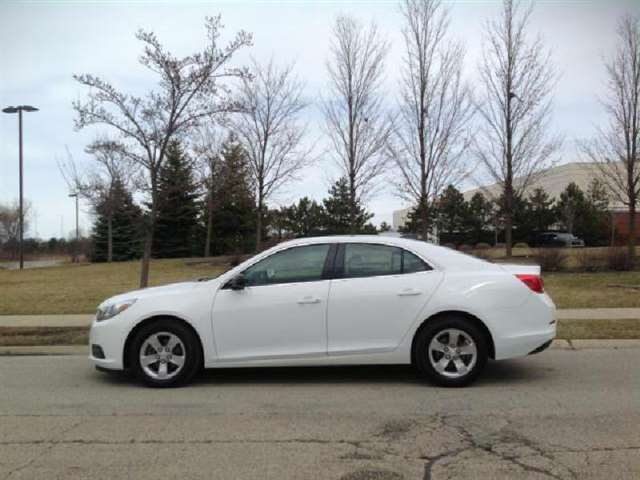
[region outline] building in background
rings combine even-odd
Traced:
[[[574,182],[586,193],[593,180],[602,176],[596,163],[574,162],[557,166],[549,169],[530,185],[525,195],[526,197],[537,188],[543,188],[551,198],[557,200],[570,183]],[[627,237],[629,228],[628,221],[628,208],[619,201],[614,193],[609,191],[609,208],[615,228],[617,242],[621,241]],[[500,197],[501,187],[498,183],[490,185],[463,191],[464,199],[468,201],[478,192],[482,193],[486,198],[491,200]],[[398,230],[406,224],[410,208],[393,211],[393,229]],[[638,232],[640,230],[640,214],[636,219]]]

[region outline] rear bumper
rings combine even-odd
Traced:
[[[531,355],[543,352],[544,351],[550,346],[553,340],[549,340],[534,350],[529,353],[529,355]]]
[[[556,329],[557,325],[555,305],[547,294],[534,294],[529,302],[514,311],[511,317],[502,320],[501,336],[494,336],[495,352],[495,359],[498,360],[525,356],[534,353],[538,353],[547,348],[556,336]]]

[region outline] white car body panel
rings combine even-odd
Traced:
[[[90,343],[102,346],[105,359],[89,357],[95,365],[109,369],[123,369],[126,342],[134,328],[145,321],[163,316],[177,317],[191,325],[198,335],[202,344],[205,367],[282,366],[287,365],[410,364],[413,337],[422,323],[442,312],[460,312],[478,318],[490,333],[497,360],[527,355],[556,336],[555,307],[548,295],[533,292],[514,274],[539,274],[539,267],[491,264],[446,248],[412,240],[377,236],[337,236],[296,240],[283,243],[252,258],[213,280],[188,282],[130,292],[108,299],[100,305],[136,298],[136,304],[113,318],[91,324]],[[228,281],[251,265],[278,251],[307,244],[348,242],[391,245],[406,249],[426,261],[434,270],[406,274],[256,286],[237,291],[222,288]]]
[[[328,355],[339,355],[389,352],[396,349],[407,332],[416,321],[427,303],[441,282],[443,275],[438,269],[411,274],[339,279],[331,280],[331,293],[329,302],[327,326],[328,332]]]
[[[219,361],[231,361],[245,359],[305,356],[320,356],[326,354],[326,317],[330,280],[323,280],[315,282],[291,283],[248,287],[240,291],[225,289],[219,290],[215,298],[212,315],[218,356]]]

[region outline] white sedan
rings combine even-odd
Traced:
[[[214,279],[188,282],[129,292],[106,300],[99,307],[90,332],[91,361],[101,370],[131,370],[147,385],[159,387],[177,386],[190,380],[203,368],[368,364],[413,364],[421,375],[440,386],[465,386],[478,377],[488,359],[502,360],[544,351],[556,334],[555,305],[544,291],[539,266],[497,265],[445,248],[414,240],[372,236],[333,236],[286,241],[252,258]]]

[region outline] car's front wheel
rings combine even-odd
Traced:
[[[484,368],[488,358],[488,348],[486,336],[476,325],[462,317],[448,316],[431,321],[419,332],[414,345],[414,362],[419,372],[429,380],[439,385],[449,387],[460,387],[468,385],[476,379]]]
[[[202,354],[198,339],[190,329],[181,323],[170,319],[161,319],[148,324],[139,330],[136,335],[129,353],[129,363],[133,368],[135,375],[145,384],[155,387],[173,387],[181,385],[189,381],[199,369],[202,363]]]

